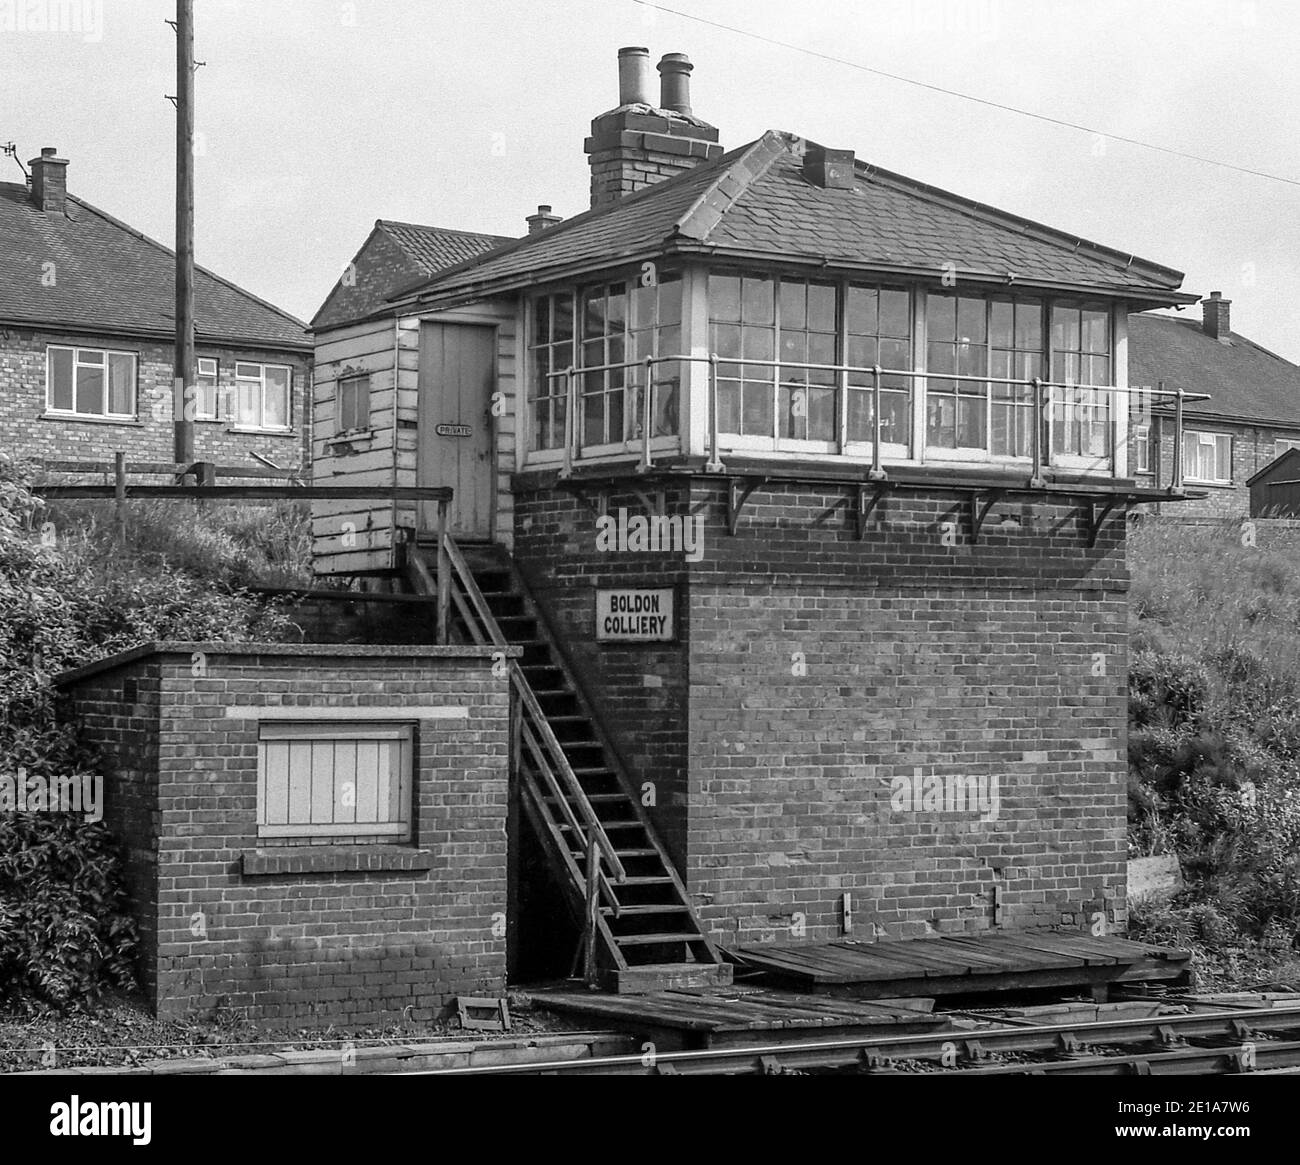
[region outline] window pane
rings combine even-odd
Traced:
[[[679,276],[674,275],[661,280],[659,287],[659,324],[664,325],[676,325],[681,323],[682,284]]]
[[[729,275],[710,275],[708,289],[710,317],[714,320],[739,324],[741,317],[740,277]]]
[[[991,342],[995,347],[1004,348],[1009,348],[1013,346],[1013,338],[1015,333],[1014,320],[1014,307],[1010,302],[993,301],[990,308],[991,320]]]
[[[534,302],[532,342],[535,345],[546,343],[550,338],[550,297],[540,296]]]
[[[1015,339],[1017,347],[1038,349],[1042,348],[1042,321],[1043,311],[1042,304],[1018,302],[1015,306]]]
[[[810,330],[831,333],[836,332],[836,286],[826,284],[810,284],[808,290],[808,326]]]
[[[976,342],[984,342],[987,338],[986,302],[982,300],[962,297],[957,300],[958,310],[957,328],[960,338]]]
[[[781,325],[783,329],[804,329],[807,323],[807,285],[797,281],[782,281],[780,288]]]
[[[848,332],[871,335],[876,333],[878,325],[879,294],[876,289],[850,286],[846,310]],[[897,294],[888,292],[887,295]]]
[[[880,316],[879,329],[880,335],[895,338],[907,338],[910,334],[910,296],[908,292],[883,288],[880,293]]]
[[[770,279],[745,277],[743,281],[742,294],[742,322],[747,324],[770,325],[775,322],[775,290],[774,281]]]
[[[256,427],[260,425],[260,383],[239,380],[237,387],[237,423],[245,426]]]
[[[952,340],[956,338],[956,301],[954,297],[946,296],[928,296],[927,301],[927,330],[928,338],[933,341]]]
[[[1080,311],[1076,308],[1057,306],[1053,308],[1052,345],[1055,350],[1078,350],[1080,339]]]
[[[51,349],[48,354],[49,408],[71,411],[73,407],[73,352],[69,349]]]
[[[769,437],[773,436],[773,407],[772,390],[769,385],[748,383],[744,386],[743,397],[743,434]]]
[[[770,360],[774,358],[773,349],[773,331],[767,328],[747,327],[742,328],[742,355],[747,358],[758,360]],[[764,374],[760,366],[751,366],[751,371],[756,375]]]
[[[1108,323],[1107,312],[1100,310],[1083,310],[1082,315],[1082,351],[1094,353],[1108,353]]]
[[[265,371],[264,424],[268,427],[289,427],[289,368],[268,366]]]
[[[135,361],[134,356],[123,354],[109,356],[109,412],[119,415],[134,415]]]
[[[586,290],[583,295],[583,311],[584,327],[583,336],[588,339],[602,337],[605,333],[605,295],[603,286]],[[600,363],[600,360],[588,362]]]
[[[573,299],[571,295],[566,293],[557,295],[551,298],[552,322],[552,339],[556,342],[572,340],[574,333],[573,308]]]
[[[610,286],[606,308],[606,331],[612,334],[624,332],[626,326],[627,310],[626,296],[622,285]]]
[[[103,367],[87,366],[81,363],[76,369],[76,411],[85,414],[101,415],[104,411],[104,379],[105,375]]]

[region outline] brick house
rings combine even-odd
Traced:
[[[45,459],[103,462],[122,450],[132,462],[173,462],[174,252],[67,191],[67,162],[48,147],[31,164],[30,184],[0,183],[0,449],[12,455]],[[195,456],[220,465],[259,468],[254,452],[283,467],[300,470],[309,459],[311,346],[302,322],[201,267],[195,277],[197,358]]]
[[[1202,303],[1201,321],[1147,313],[1134,315],[1129,319],[1131,383],[1209,394],[1211,399],[1185,402],[1181,468],[1185,482],[1201,496],[1170,507],[1153,506],[1181,520],[1213,518],[1244,518],[1252,515],[1250,482],[1283,453],[1300,446],[1300,368],[1230,329],[1230,302],[1214,291]],[[1158,488],[1170,485],[1174,477],[1174,415],[1168,398],[1147,399],[1139,395],[1132,398],[1136,479]]]
[[[1129,425],[1130,317],[1194,301],[1172,269],[969,200],[776,130],[728,152],[690,105],[688,60],[664,56],[658,100],[650,95],[646,49],[620,52],[620,103],[590,126],[591,209],[473,257],[350,317],[317,318],[314,472],[318,480],[453,485],[458,607],[466,636],[522,647],[518,690],[538,711],[534,746],[519,753],[522,858],[540,853],[572,910],[582,911],[584,862],[597,864],[603,956],[617,977],[682,963],[716,966],[718,945],[859,935],[903,937],[1034,925],[1124,929],[1127,609],[1124,514],[1136,505],[1183,496],[1137,480]],[[352,511],[313,509],[318,573],[426,580],[433,515],[403,504]]]

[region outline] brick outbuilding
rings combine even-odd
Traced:
[[[142,941],[141,974],[149,1000],[161,1017],[235,1014],[293,1026],[333,1023],[367,1024],[439,1017],[458,994],[500,994],[505,979],[509,697],[502,654],[472,647],[382,647],[167,642],[148,644],[57,677],[72,711],[106,763],[105,821],[120,840]]]

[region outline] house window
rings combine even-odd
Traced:
[[[260,726],[257,810],[258,838],[317,838],[353,841],[404,841],[412,837],[413,725],[400,723],[364,722],[265,722]]]
[[[131,353],[94,349],[52,346],[47,349],[47,411],[75,416],[134,420],[136,413],[136,356]]]
[[[1231,439],[1230,435],[1186,430],[1183,435],[1183,475],[1186,480],[1215,484],[1231,484]]]
[[[1150,428],[1146,424],[1133,427],[1132,433],[1134,457],[1134,472],[1141,474],[1150,473]]]
[[[1274,446],[1274,458],[1282,455],[1291,449],[1300,448],[1300,439],[1284,439],[1275,439]]]
[[[564,446],[568,387],[566,369],[593,369],[578,376],[580,399],[577,438],[584,448],[616,446],[642,438],[646,403],[645,358],[677,355],[681,347],[682,284],[679,275],[661,275],[655,283],[645,287],[639,281],[598,284],[578,291],[541,296],[533,301],[529,345],[531,378],[532,446],[535,450],[560,449]],[[681,369],[678,362],[653,363],[649,383],[652,436],[671,436],[677,434]]]
[[[218,359],[200,357],[197,361],[197,377],[194,418],[200,420],[218,420]]]
[[[243,428],[281,430],[289,428],[291,371],[287,366],[239,362],[236,366],[236,426]]]
[[[774,365],[729,363],[734,360],[774,361],[776,346],[776,282],[770,278],[720,274],[710,274],[708,288],[712,348],[719,358],[717,369],[717,395],[718,429],[723,432],[772,439],[774,430]]]
[[[798,364],[833,365],[837,364],[837,286],[832,284],[782,278],[779,284],[778,323],[779,348],[782,361],[790,360],[794,366],[781,366],[778,401],[779,438],[787,440],[835,441],[837,436],[836,407],[838,375],[833,368],[801,368]]]
[[[1104,386],[1112,384],[1109,312],[1104,304],[1062,302],[1052,305],[1052,381],[1078,387],[1053,389],[1052,448],[1054,453],[1094,458],[1110,456],[1111,422],[1110,393],[1083,386]]]
[[[336,420],[336,433],[344,433],[365,430],[370,428],[370,375],[361,375],[341,379],[338,385],[337,400],[338,414]]]
[[[943,378],[944,373],[973,377],[990,376],[1006,379],[1029,380],[1042,375],[1043,331],[1043,304],[1032,300],[994,299],[937,294],[927,296],[927,445],[935,449],[976,450],[997,456],[1027,457],[1032,454],[1034,405],[1032,386]]]
[[[574,365],[573,295],[566,292],[538,297],[534,302],[530,350],[532,375],[531,400],[533,423],[533,448],[537,450],[563,448],[565,436],[567,401],[567,377],[558,374]]]
[[[859,369],[868,369],[878,364],[884,369],[910,370],[912,366],[911,296],[903,290],[856,285],[849,285],[847,293],[845,320],[847,343],[847,364]],[[911,439],[911,378],[884,372],[881,381],[881,443],[909,447]],[[847,440],[865,442],[874,440],[872,377],[866,371],[849,372]]]

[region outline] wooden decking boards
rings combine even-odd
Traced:
[[[564,991],[546,991],[532,995],[533,1004],[544,1009],[582,1017],[586,1021],[607,1024],[652,1041],[658,1050],[739,1046],[767,1037],[809,1040],[869,1035],[900,1035],[941,1029],[948,1021],[928,1011],[931,1000],[861,1002],[745,986],[692,988],[661,991],[640,995],[619,995]]]
[[[1103,998],[1109,984],[1139,981],[1181,981],[1186,977],[1189,952],[1160,948],[1114,936],[1099,937],[1076,931],[1026,931],[871,942],[849,940],[795,945],[748,945],[730,948],[724,954],[746,972],[759,974],[764,983],[816,994],[844,995],[859,1000],[890,997],[972,994],[1033,988],[1086,989]]]

